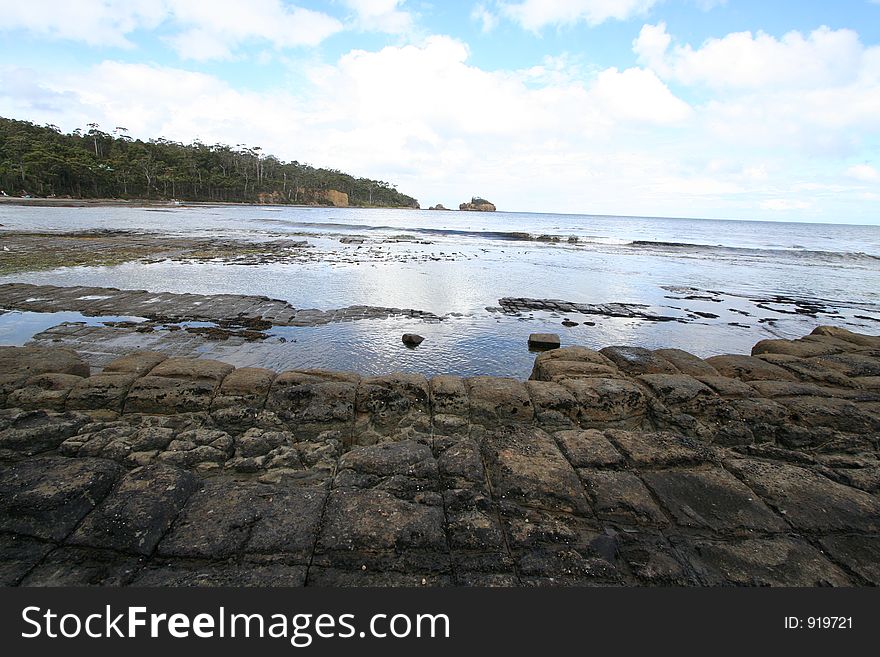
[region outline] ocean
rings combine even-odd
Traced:
[[[288,301],[297,308],[332,309],[356,304],[418,309],[445,317],[434,324],[402,317],[281,330],[292,351],[284,366],[347,369],[370,375],[399,370],[425,373],[486,374],[527,377],[534,357],[526,348],[529,332],[558,332],[564,345],[678,347],[704,357],[722,353],[746,353],[759,339],[800,337],[820,324],[835,324],[868,333],[880,333],[880,226],[497,212],[493,213],[375,209],[186,205],[178,207],[0,207],[0,242],[4,231],[120,231],[255,242],[295,239],[307,241],[308,256],[296,262],[236,263],[164,260],[104,267],[70,267],[0,276],[0,282],[104,286],[155,291],[263,295]],[[668,321],[595,313],[563,312],[538,305],[520,310],[498,303],[502,298],[552,299],[584,305],[640,304],[640,313]],[[415,350],[400,344],[402,332],[416,332],[428,338]]]

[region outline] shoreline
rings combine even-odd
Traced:
[[[30,198],[7,196],[0,196],[0,204],[20,206],[47,207],[132,207],[137,208],[148,207],[224,207],[228,206],[267,207],[314,208],[323,208],[342,209],[337,206],[322,204],[265,203],[253,202],[213,201],[187,201],[156,199],[139,199],[85,198],[78,199],[72,198],[62,198],[34,197]],[[405,209],[416,210],[420,209],[407,206],[349,205],[343,209]]]
[[[554,349],[536,356],[531,379],[405,375],[369,377],[321,370],[280,372],[141,351],[129,352],[96,373],[73,351],[49,347],[0,347],[0,577],[5,585],[199,586],[280,583],[291,586],[559,586],[878,585],[877,557],[880,547],[880,338],[822,326],[803,339],[762,341],[747,355],[699,358],[680,350],[627,347]]]

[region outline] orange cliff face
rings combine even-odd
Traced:
[[[308,205],[331,205],[335,207],[349,207],[349,198],[347,193],[331,189],[327,190],[317,190],[298,188],[295,196],[286,197],[281,193],[277,191],[269,193],[259,193],[258,198],[258,204],[281,204],[290,202],[290,200],[298,201]]]

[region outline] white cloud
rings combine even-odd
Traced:
[[[503,13],[527,30],[538,31],[550,25],[561,26],[584,22],[590,25],[597,25],[612,19],[623,20],[642,14],[656,4],[658,0],[523,0],[517,3],[505,3],[501,5]]]
[[[691,116],[691,109],[689,105],[675,96],[669,89],[652,71],[639,68],[630,68],[620,72],[615,68],[609,68],[599,74],[593,90],[594,97],[600,101],[609,114],[619,120],[623,119],[660,124],[681,122]]]
[[[314,46],[344,27],[339,21],[323,13],[284,4],[277,0],[250,0],[246,3],[235,0],[185,0],[168,6],[175,23],[185,29],[168,39],[183,58],[203,60],[229,56],[239,45],[248,40],[268,42],[276,48],[304,46]]]
[[[404,4],[406,0],[343,0],[344,4],[348,6],[356,15],[355,25],[360,29],[378,31],[393,34],[401,34],[411,31],[413,24],[413,18],[410,12],[398,8]]]
[[[260,41],[278,48],[316,45],[329,36],[343,29],[342,23],[329,15],[288,4],[278,0],[250,0],[246,3],[233,0],[50,0],[35,0],[25,3],[15,0],[0,0],[0,31],[20,29],[52,38],[80,41],[93,46],[131,47],[129,36],[138,30],[152,29],[166,24],[175,28],[168,41],[183,58],[203,60],[230,56],[235,49],[246,41]]]
[[[865,182],[876,182],[880,181],[880,172],[874,167],[867,164],[860,164],[849,167],[846,171],[846,175],[857,180]]]
[[[483,4],[478,4],[473,9],[470,15],[471,20],[478,21],[481,25],[481,32],[486,33],[491,32],[496,26],[498,22],[498,16],[492,12]]]
[[[134,136],[258,145],[284,159],[295,159],[391,181],[426,204],[455,205],[476,192],[497,202],[502,209],[684,216],[756,217],[819,218],[830,203],[847,203],[867,215],[865,178],[871,163],[870,145],[880,133],[879,68],[872,63],[873,51],[865,47],[853,81],[811,88],[710,90],[705,101],[686,103],[684,85],[667,72],[640,67],[591,70],[573,57],[546,58],[525,69],[486,71],[473,64],[467,44],[448,36],[433,36],[416,44],[389,46],[376,51],[352,50],[331,64],[297,64],[297,86],[281,86],[261,92],[240,90],[216,77],[177,68],[109,61],[90,69],[77,71],[0,69],[0,115],[56,124],[68,130],[96,121],[106,128],[125,125]],[[674,38],[664,45],[666,30],[657,25],[655,51],[669,55]]]
[[[643,27],[633,45],[638,61],[676,89],[692,86],[706,99],[697,110],[698,120],[706,133],[735,147],[768,148],[787,148],[801,156],[843,157],[855,155],[863,147],[865,136],[880,129],[880,47],[863,45],[853,30],[832,30],[823,26],[807,35],[791,32],[778,39],[767,34],[735,33],[706,41],[698,47],[676,43],[663,22]]]
[[[93,46],[132,47],[126,36],[137,29],[148,29],[156,27],[166,18],[167,8],[164,0],[69,0],[65,2],[54,0],[31,0],[25,3],[18,0],[0,0],[0,32],[21,29],[46,37],[81,41]]]
[[[848,29],[832,30],[823,26],[806,36],[798,32],[789,32],[779,39],[764,33],[739,32],[706,41],[696,49],[689,44],[670,46],[673,42],[664,22],[654,25],[644,25],[634,43],[634,50],[642,64],[654,69],[663,76],[688,85],[698,84],[719,89],[802,88],[842,84],[855,81],[866,54],[866,48],[862,45],[856,32]]]
[[[309,67],[305,88],[262,92],[240,91],[213,76],[173,68],[108,61],[79,74],[29,73],[34,86],[3,95],[12,71],[0,72],[0,115],[17,116],[70,129],[95,121],[104,126],[124,125],[134,136],[256,144],[284,159],[297,159],[396,182],[402,190],[418,195],[423,202],[457,203],[472,193],[493,194],[511,208],[543,203],[545,209],[562,200],[588,208],[607,203],[607,211],[637,183],[653,199],[656,195],[641,177],[670,176],[676,167],[668,161],[638,151],[650,126],[678,122],[691,112],[653,73],[639,69],[608,69],[586,80],[566,71],[565,59],[548,60],[536,70],[487,72],[470,64],[467,45],[450,37],[434,36],[417,45],[387,47],[375,52],[352,51],[331,65]],[[628,143],[632,151],[617,152]]]

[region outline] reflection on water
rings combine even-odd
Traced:
[[[0,208],[0,222],[9,230],[126,229],[181,235],[268,240],[297,235],[313,244],[316,251],[342,253],[347,257],[294,264],[269,263],[252,266],[181,262],[129,263],[112,267],[78,267],[0,277],[0,282],[10,281],[62,285],[91,285],[156,291],[263,295],[288,301],[297,308],[331,309],[354,305],[412,308],[443,315],[456,312],[467,316],[433,324],[391,319],[275,331],[290,341],[288,349],[259,355],[256,347],[227,354],[228,358],[274,359],[284,367],[336,367],[369,374],[393,370],[526,375],[534,358],[525,348],[529,332],[558,332],[566,343],[600,347],[613,344],[684,348],[700,355],[746,351],[761,338],[802,336],[821,323],[833,323],[876,334],[880,315],[880,227],[506,213],[478,213],[274,207],[185,207],[164,213],[132,208]],[[529,321],[485,311],[505,296],[560,299],[589,304],[616,302],[648,304],[656,313],[678,317],[697,311],[719,316],[711,321],[692,317],[687,324],[571,316],[576,321],[595,320],[596,326],[562,327],[561,318],[535,312]],[[757,305],[757,298],[779,294],[801,299],[829,301],[829,312],[819,317],[775,311],[772,304]],[[715,291],[716,301],[687,300],[666,290],[673,285]],[[416,332],[429,338],[418,349],[408,351],[399,341],[403,332]],[[509,235],[518,232],[561,237],[559,242],[516,240]],[[342,235],[363,237],[363,245],[339,243]],[[419,236],[416,241],[386,242],[401,233]],[[10,319],[22,324],[16,336],[28,333],[21,317],[4,320],[8,336]]]
[[[105,316],[89,317],[77,312],[59,312],[47,313],[12,311],[6,312],[0,311],[0,346],[22,346],[36,334],[65,322],[94,326],[112,322],[144,322],[144,318],[125,316]]]

